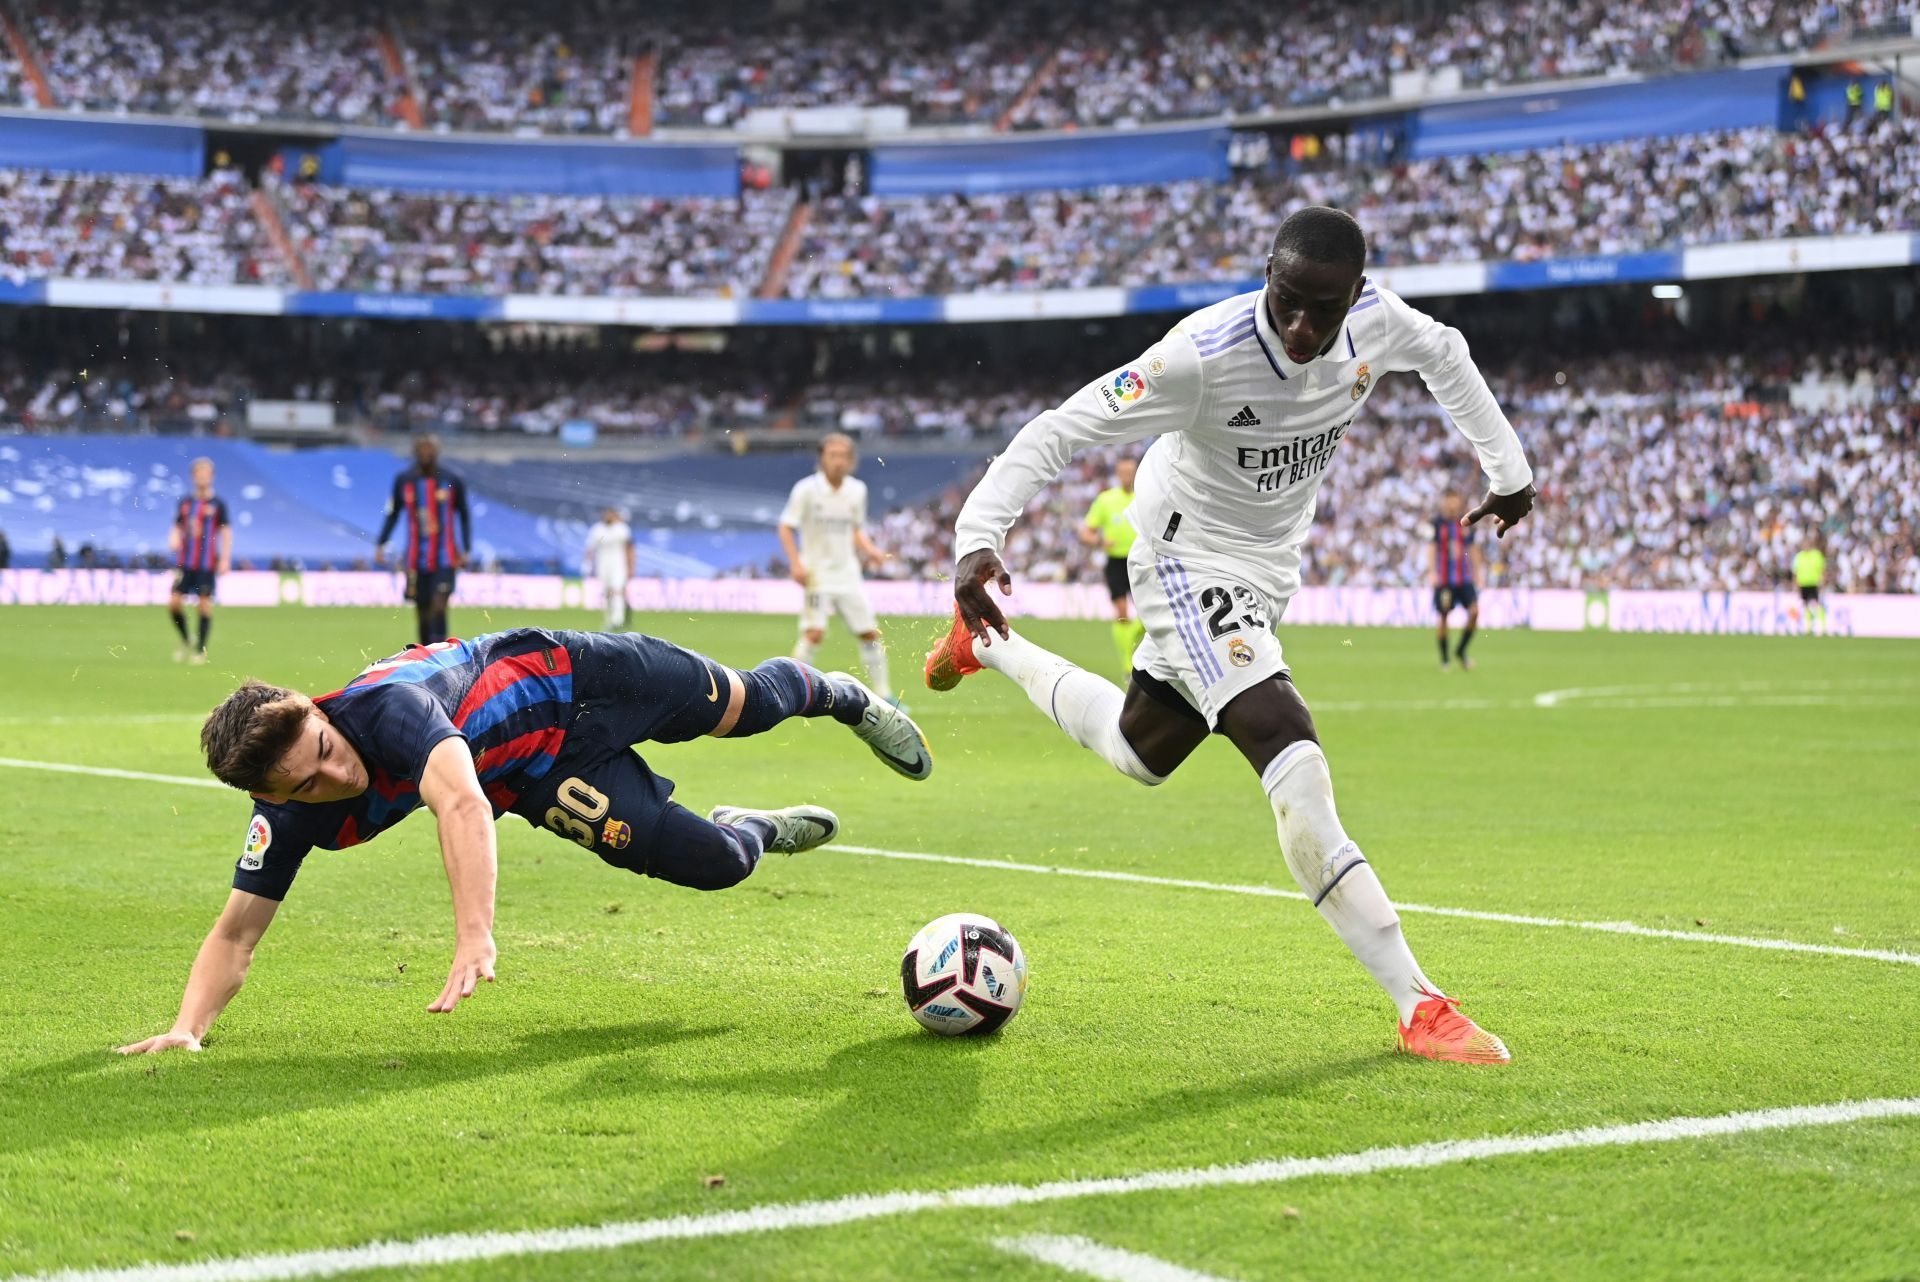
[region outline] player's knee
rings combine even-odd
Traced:
[[[732,829],[714,824],[682,808],[674,809],[660,827],[657,850],[647,869],[647,875],[692,889],[708,891],[728,889],[745,880],[755,870],[760,854],[758,843]]]
[[[803,632],[803,636],[808,644],[817,646],[823,642],[824,638],[824,630],[818,629],[808,629]]]
[[[876,629],[861,633],[858,638],[861,642],[870,644],[878,642],[881,638],[881,633]]]

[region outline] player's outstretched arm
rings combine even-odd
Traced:
[[[199,1052],[205,1032],[242,987],[256,946],[277,912],[278,901],[233,889],[221,915],[202,944],[191,970],[178,1015],[170,1031],[118,1048],[120,1054],[143,1054],[178,1048]]]
[[[492,808],[480,786],[467,742],[461,737],[442,739],[428,755],[420,784],[420,797],[435,816],[457,924],[455,954],[445,988],[427,1009],[438,1014],[452,1011],[461,1000],[472,996],[479,981],[494,982],[496,951],[491,931],[494,917],[497,857]]]

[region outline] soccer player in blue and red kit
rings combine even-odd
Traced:
[[[632,745],[757,735],[792,717],[830,717],[848,726],[888,767],[913,780],[927,779],[933,763],[925,738],[910,719],[846,673],[825,674],[784,656],[742,672],[652,636],[518,629],[409,649],[364,670],[341,690],[314,698],[254,680],[245,683],[209,714],[200,735],[210,769],[219,779],[254,796],[252,817],[226,906],[199,950],[172,1030],[121,1048],[123,1054],[200,1047],[202,1036],[240,988],[256,947],[311,849],[339,850],[369,841],[424,805],[434,817],[452,896],[457,938],[448,980],[428,1011],[448,1012],[494,974],[495,819],[509,811],[582,847],[616,868],[703,890],[730,888],[752,873],[765,850],[797,852],[831,841],[840,829],[834,813],[815,805],[769,810],[720,805],[704,819],[671,800],[673,781],[655,773]]]
[[[233,532],[225,503],[213,492],[214,466],[210,458],[195,459],[191,465],[192,493],[179,499],[168,538],[177,574],[169,599],[169,614],[180,640],[174,655],[175,661],[205,664],[217,575],[230,571]],[[196,597],[199,620],[197,643],[190,638],[184,606],[186,596]]]
[[[1473,664],[1466,653],[1478,627],[1477,580],[1484,565],[1480,549],[1475,545],[1473,531],[1461,523],[1467,507],[1461,496],[1449,494],[1442,501],[1440,515],[1432,520],[1432,564],[1433,604],[1438,616],[1437,631],[1441,669],[1449,665],[1449,615],[1455,607],[1466,610],[1466,620],[1455,654],[1462,670],[1470,670]]]
[[[395,478],[382,526],[376,538],[376,563],[385,564],[386,544],[403,512],[407,519],[407,543],[401,563],[407,574],[406,596],[416,607],[421,645],[428,645],[449,637],[448,606],[454,588],[456,571],[464,565],[471,543],[471,523],[464,481],[438,467],[439,442],[430,434],[414,442],[415,466]],[[453,534],[456,517],[460,528],[457,542]]]

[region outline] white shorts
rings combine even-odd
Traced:
[[[1298,548],[1277,550],[1272,565],[1259,567],[1216,553],[1173,548],[1138,539],[1127,561],[1136,613],[1146,632],[1133,657],[1133,667],[1175,688],[1202,714],[1210,727],[1217,727],[1221,710],[1241,692],[1288,671],[1274,628],[1279,624],[1297,579]]]
[[[807,589],[800,618],[800,631],[825,631],[831,616],[838,615],[855,636],[877,630],[877,620],[862,587],[842,590]]]

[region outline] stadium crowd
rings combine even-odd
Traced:
[[[177,0],[50,0],[32,6],[26,27],[58,105],[97,111],[203,116],[238,121],[309,119],[368,125],[390,124],[394,93],[375,42],[376,20],[353,5],[322,5],[309,0],[222,0],[217,7]]]
[[[547,3],[534,8],[443,3],[397,8],[392,14],[399,45],[406,50],[411,79],[420,96],[425,120],[441,129],[617,135],[627,131],[634,58],[647,39],[616,2]]]
[[[1845,591],[1920,592],[1920,380],[1913,353],[1867,348],[1795,363],[1782,355],[1651,361],[1640,355],[1597,358],[1558,369],[1518,368],[1489,374],[1530,452],[1541,487],[1541,507],[1522,537],[1484,541],[1494,585],[1763,590],[1784,581],[1793,553],[1816,539],[1826,545],[1834,585]],[[1429,521],[1446,491],[1468,494],[1480,483],[1474,458],[1415,378],[1401,375],[1377,391],[1328,472],[1302,573],[1308,584],[1387,586],[1424,583],[1430,574]],[[1094,494],[1109,484],[1115,450],[1087,453],[1035,499],[1010,537],[1008,560],[1016,575],[1038,581],[1098,581],[1098,560],[1075,537]],[[886,572],[905,579],[951,573],[953,523],[973,477],[936,501],[888,513],[877,522],[875,542],[895,555]]]
[[[1259,278],[1272,229],[1301,206],[1326,204],[1352,211],[1368,231],[1373,261],[1381,266],[1609,253],[1744,240],[1913,229],[1920,218],[1920,121],[1884,116],[1786,134],[1763,128],[1681,136],[1654,146],[1638,141],[1294,171],[1269,169],[1221,186],[1195,182],[1054,192],[901,198],[826,197],[817,206],[786,286],[790,297],[847,297]]]
[[[739,198],[664,199],[529,195],[508,197],[462,196],[274,183],[289,212],[289,232],[317,288],[439,293],[748,296],[759,283],[795,198],[791,191],[743,191]]]
[[[59,106],[251,119],[302,118],[357,124],[393,123],[403,96],[414,94],[429,127],[604,134],[625,132],[638,55],[655,54],[654,109],[662,123],[728,126],[756,108],[898,104],[920,123],[995,122],[1008,115],[1017,127],[1055,127],[1197,117],[1380,96],[1401,72],[1444,72],[1469,86],[1603,73],[1697,68],[1756,53],[1810,50],[1836,38],[1900,28],[1916,10],[1916,0],[1683,0],[1621,6],[1598,0],[1355,5],[1326,0],[1288,7],[1238,0],[1191,9],[1124,0],[1001,7],[908,6],[877,16],[851,0],[817,0],[792,10],[750,0],[639,14],[610,0],[570,0],[529,9],[496,0],[387,9],[358,0],[345,6],[269,0],[32,0],[23,23]],[[404,73],[390,73],[380,43],[390,38]]]
[[[1272,228],[1300,206],[1324,203],[1351,210],[1368,230],[1374,264],[1523,260],[1747,240],[1920,229],[1920,120],[1882,115],[1785,134],[1762,128],[1538,151],[1251,172],[1226,185],[1191,182],[1085,190],[904,197],[819,196],[781,287],[788,297],[837,299],[1257,279]],[[437,293],[751,297],[766,276],[797,196],[794,188],[746,189],[736,198],[439,195],[289,182],[267,173],[263,181],[283,211],[295,252],[317,288]],[[224,171],[198,181],[0,171],[0,269],[16,278],[55,275],[209,283],[275,283],[297,276],[255,220],[243,179]]]
[[[248,188],[236,173],[222,172],[201,180],[118,177],[0,170],[0,280],[60,277],[100,280],[156,280],[196,284],[284,284],[289,278],[288,267],[257,222]]]

